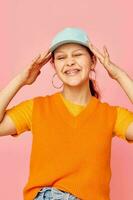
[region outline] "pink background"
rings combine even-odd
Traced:
[[[33,58],[41,52],[47,49],[56,32],[67,26],[73,26],[82,28],[87,31],[93,44],[101,50],[104,44],[107,46],[112,61],[118,65],[129,74],[130,77],[133,77],[133,58],[132,54],[133,50],[133,28],[132,24],[133,12],[132,10],[133,4],[131,0],[122,1],[120,0],[103,0],[99,1],[95,0],[91,1],[85,0],[79,1],[75,0],[71,1],[69,0],[65,1],[61,0],[52,1],[36,0],[16,0],[8,1],[6,0],[1,3],[0,18],[1,29],[0,44],[1,55],[0,64],[0,89],[4,88],[13,77],[14,77],[29,64]],[[22,191],[28,177],[29,164],[31,145],[31,133],[27,132],[16,138],[12,138],[11,136],[1,137],[0,140],[0,199],[13,200],[22,200]],[[129,144],[121,139],[116,137],[112,140],[112,155],[111,160],[112,176],[110,188],[111,188],[111,200],[133,200],[133,144]],[[97,81],[101,90],[102,100],[114,105],[119,105],[133,111],[133,106],[132,104],[118,83],[109,77],[108,74],[102,65],[98,62],[96,70],[97,74]],[[9,106],[10,107],[24,100],[35,96],[48,94],[56,92],[58,91],[52,87],[52,82],[51,82],[54,71],[49,63],[42,68],[41,74],[32,85],[26,86],[19,91],[10,103]],[[62,84],[59,80],[57,83]]]

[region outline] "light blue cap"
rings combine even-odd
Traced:
[[[58,47],[63,44],[72,43],[76,43],[80,44],[89,48],[88,45],[89,39],[87,33],[83,30],[79,28],[68,27],[64,29],[56,34],[51,43],[49,50],[52,52]]]

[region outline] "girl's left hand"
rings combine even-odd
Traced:
[[[90,49],[98,59],[100,62],[104,67],[107,71],[110,77],[113,79],[117,80],[119,76],[119,74],[124,70],[122,70],[112,62],[110,60],[109,54],[105,45],[103,48],[103,53],[102,53],[90,42],[89,41],[88,45]]]

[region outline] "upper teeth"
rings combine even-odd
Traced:
[[[64,72],[66,73],[70,73],[75,72],[80,70],[78,69],[74,69],[72,70],[68,70]]]

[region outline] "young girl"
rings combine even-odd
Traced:
[[[39,55],[33,62],[14,78],[0,93],[1,104],[0,109],[0,136],[11,135],[15,137],[26,131],[31,131],[33,137],[30,164],[30,172],[27,183],[23,189],[24,200],[42,200],[46,199],[61,200],[65,199],[74,200],[78,199],[87,200],[109,200],[110,189],[109,187],[111,176],[110,161],[111,145],[112,139],[115,135],[125,140],[131,144],[133,140],[133,112],[119,106],[112,106],[105,102],[101,102],[96,82],[92,75],[95,71],[97,60],[101,62],[111,78],[118,82],[129,98],[133,103],[133,82],[128,75],[111,61],[106,47],[103,48],[103,53],[98,50],[90,41],[86,32],[78,28],[68,27],[59,32],[54,38],[48,51]],[[23,86],[32,84],[36,79],[40,73],[41,69],[49,60],[56,71],[55,76],[56,74],[63,83],[61,87],[63,87],[62,91],[51,95],[41,96],[26,100],[9,109],[6,109],[9,103],[15,95]]]

